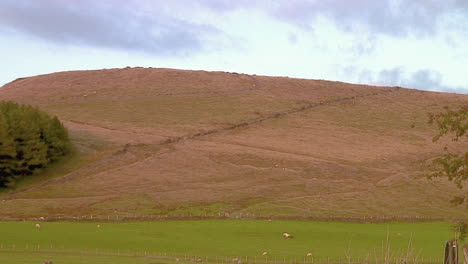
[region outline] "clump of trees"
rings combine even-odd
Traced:
[[[429,123],[437,125],[437,134],[434,136],[433,141],[438,141],[443,135],[451,135],[452,141],[460,142],[466,142],[468,138],[466,131],[468,128],[468,106],[464,106],[457,110],[452,110],[446,107],[444,112],[429,115]],[[446,146],[446,153],[433,161],[434,166],[433,171],[429,176],[429,178],[442,177],[448,178],[448,180],[453,181],[459,189],[463,190],[467,180],[468,180],[468,152],[454,153],[448,151]],[[467,192],[452,199],[452,203],[459,205],[466,204],[466,208],[468,209],[468,190]]]
[[[0,102],[0,188],[13,185],[19,178],[31,175],[70,152],[71,146],[66,128],[62,124],[57,117],[52,117],[36,108],[31,106],[17,104],[12,102]]]

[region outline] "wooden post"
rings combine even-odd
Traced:
[[[468,264],[468,244],[467,244],[463,246],[464,262],[464,264]]]
[[[456,240],[451,240],[453,241],[447,241],[445,246],[444,257],[444,264],[458,264],[458,244]]]

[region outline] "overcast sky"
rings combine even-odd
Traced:
[[[468,93],[468,0],[170,0],[0,0],[0,86],[20,77],[60,71],[88,69],[117,68],[129,66],[157,67],[238,72],[243,73],[333,80],[358,83],[398,86],[428,90]]]

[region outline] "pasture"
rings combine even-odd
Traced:
[[[0,263],[19,264],[35,264],[51,258],[55,263],[117,264],[122,263],[186,263],[197,260],[201,262],[233,263],[233,259],[238,259],[245,263],[313,263],[332,261],[348,263],[348,259],[373,261],[407,255],[419,259],[419,263],[435,263],[442,258],[444,242],[453,236],[450,224],[442,222],[421,223],[352,223],[336,222],[241,220],[180,220],[176,221],[128,222],[111,223],[107,222],[0,222]],[[295,237],[287,240],[281,236],[284,231],[290,233]],[[306,257],[306,253],[312,253],[314,257]],[[267,252],[267,256],[262,256],[262,252]]]

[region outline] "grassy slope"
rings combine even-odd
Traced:
[[[69,263],[81,263],[77,260],[87,260],[91,263],[121,263],[123,257],[107,256],[111,260],[105,261],[105,257],[80,256],[79,252],[86,251],[92,253],[142,253],[146,251],[155,255],[166,254],[182,257],[186,255],[204,257],[244,257],[264,259],[261,255],[264,251],[268,252],[270,260],[296,259],[302,261],[306,253],[312,252],[316,260],[328,257],[332,259],[343,259],[347,255],[353,259],[369,257],[373,259],[382,257],[382,243],[386,244],[387,234],[392,257],[407,255],[427,258],[442,258],[443,241],[451,236],[449,225],[445,223],[403,223],[361,224],[326,222],[280,221],[252,221],[231,220],[227,221],[169,221],[126,223],[87,223],[43,222],[40,229],[34,227],[35,222],[6,222],[0,223],[1,242],[6,251],[0,249],[0,260],[18,260],[30,261],[25,263],[36,263],[46,257]],[[46,250],[54,249],[63,252],[62,254],[12,252],[11,248],[14,243],[16,251],[35,248]],[[155,263],[153,259],[135,258],[136,263]],[[285,231],[295,235],[294,239],[285,239],[280,235]],[[412,244],[411,252],[407,251],[410,240]]]
[[[28,78],[16,81],[0,89],[0,98],[34,104],[64,120],[78,149],[76,156],[54,169],[47,170],[40,177],[21,183],[13,192],[0,194],[0,209],[3,217],[94,215],[106,216],[110,214],[133,215],[164,214],[182,215],[226,212],[264,215],[361,217],[366,216],[393,216],[466,217],[466,212],[450,206],[446,198],[456,190],[446,182],[428,182],[420,177],[428,160],[442,151],[443,144],[430,143],[433,130],[425,123],[427,112],[437,111],[446,105],[457,106],[468,103],[467,96],[382,87],[355,85],[334,82],[242,75],[237,74],[135,68],[99,71],[67,72]],[[250,125],[232,129],[234,124],[253,121]],[[214,132],[206,136],[191,138],[198,132]],[[184,139],[174,144],[162,144],[169,139]],[[308,109],[291,113],[303,107]],[[274,113],[290,113],[279,116]]]

